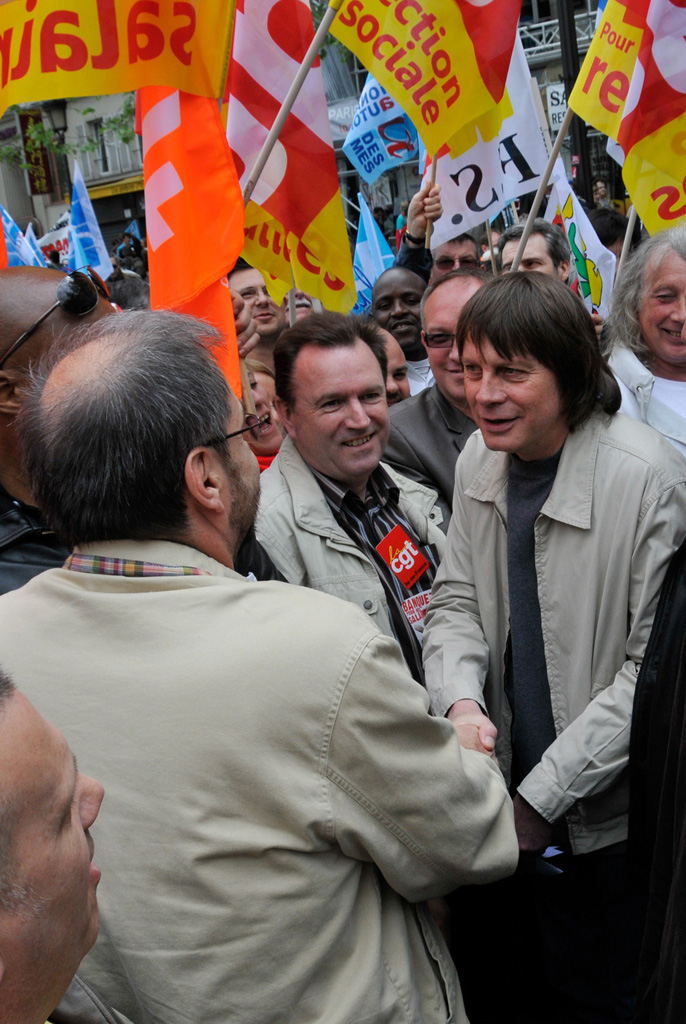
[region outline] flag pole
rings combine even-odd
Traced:
[[[497,267],[496,256],[494,248],[491,225],[490,221],[487,218],[486,223],[486,230],[491,264],[493,276],[498,276]]]
[[[331,0],[291,86],[251,171],[243,191],[244,205],[248,203],[265,166],[308,73],[322,45],[330,26],[344,0]]]
[[[435,186],[437,165],[437,154],[434,154],[431,164],[430,171],[430,185],[431,187]],[[430,250],[430,244],[434,222],[427,220],[425,239],[425,248]]]
[[[548,163],[543,174],[530,211],[524,226],[523,232],[511,268],[512,272],[516,271],[521,260],[525,247],[533,228],[533,222],[537,215],[555,163],[559,155],[565,138],[570,126],[574,111],[568,106],[565,116],[549,156]]]
[[[637,218],[637,213],[635,205],[632,205],[628,217],[628,224],[623,243],[619,261],[616,268],[615,277],[615,284],[617,280],[628,256],[632,238]]]

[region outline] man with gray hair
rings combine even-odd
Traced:
[[[630,257],[615,285],[604,339],[608,350],[608,361],[618,381],[622,395],[622,413],[655,427],[686,457],[686,225],[682,224],[656,235],[639,246]]]
[[[426,692],[411,679],[396,645],[351,604],[282,583],[248,581],[233,570],[236,549],[255,516],[259,468],[244,438],[260,425],[242,410],[212,358],[211,347],[223,339],[205,323],[167,312],[122,313],[87,332],[36,380],[24,413],[23,436],[28,479],[48,520],[73,550],[66,563],[0,600],[3,658],[19,684],[42,711],[63,728],[87,769],[97,774],[109,792],[99,831],[99,859],[108,883],[101,895],[101,936],[81,971],[138,1024],[275,1024],[287,1017],[324,1024],[362,1020],[374,1024],[411,1019],[433,1024],[465,1020],[457,980],[441,937],[421,902],[467,881],[486,881],[512,872],[517,858],[511,808],[499,770],[489,756],[462,749],[450,722],[429,716]]]
[[[564,284],[568,280],[571,262],[571,250],[568,242],[561,229],[542,218],[536,218],[517,270],[541,272],[559,278]],[[510,227],[500,235],[496,249],[503,274],[510,272],[524,229],[524,224],[518,224]]]

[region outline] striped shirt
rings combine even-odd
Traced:
[[[433,545],[421,543],[399,507],[399,489],[380,465],[369,477],[364,502],[344,485],[325,476],[310,468],[317,480],[337,522],[350,538],[369,557],[379,576],[388,606],[391,628],[414,678],[424,686],[421,639],[423,624],[423,614],[438,566],[438,555]],[[401,527],[411,542],[428,563],[427,568],[410,587],[404,585],[377,548],[397,525]]]

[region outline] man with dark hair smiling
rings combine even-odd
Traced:
[[[536,913],[542,946],[536,953],[520,934],[500,937],[501,958],[491,948],[488,961],[506,996],[507,1012],[531,1022],[630,1022],[638,947],[642,929],[640,902],[626,864],[629,729],[636,678],[650,631],[662,578],[672,554],[686,534],[686,463],[658,433],[617,414],[621,393],[598,349],[591,317],[571,290],[547,275],[522,273],[493,280],[473,296],[462,311],[456,332],[468,401],[478,428],[459,456],[447,553],[437,576],[426,622],[424,653],[427,683],[436,715],[449,715],[464,742],[495,753],[511,784],[522,863],[531,865],[552,846],[558,854],[530,879],[528,920]],[[477,904],[490,929],[495,911],[504,927],[512,912],[508,906],[487,910],[480,892]],[[542,961],[548,986],[545,996],[539,975]],[[496,1019],[504,1019],[500,1008],[491,1004]],[[511,985],[525,1003],[518,1007]],[[473,1007],[469,1019],[481,1020]]]
[[[284,332],[275,350],[277,411],[288,434],[272,466],[262,475],[260,511],[256,528],[257,538],[287,581],[332,593],[361,607],[382,631],[397,638],[413,676],[422,683],[421,630],[432,582],[445,542],[439,526],[442,516],[434,492],[380,465],[388,438],[389,418],[385,387],[386,361],[383,336],[373,321],[326,313],[315,314]],[[406,573],[398,557],[407,544],[413,569]]]

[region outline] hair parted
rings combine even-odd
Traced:
[[[557,226],[540,217],[534,219],[531,235],[541,235],[545,240],[547,252],[556,270],[564,262],[571,262],[571,250],[564,232]],[[502,267],[502,254],[504,246],[509,242],[521,240],[524,229],[524,224],[516,224],[506,229],[501,235],[495,247],[497,254],[499,267]]]
[[[172,537],[181,535],[188,524],[183,484],[185,459],[193,448],[226,433],[230,412],[229,388],[210,351],[223,340],[219,332],[203,321],[173,313],[140,310],[106,317],[74,334],[35,369],[20,421],[25,466],[35,500],[55,532],[69,545],[107,539]],[[100,343],[93,353],[93,367],[71,372],[64,384],[51,388],[50,375],[64,358],[94,342]],[[217,449],[230,470],[233,462],[224,448]]]
[[[600,352],[593,323],[581,299],[559,280],[542,273],[515,273],[491,280],[470,298],[462,310],[457,328],[457,345],[461,356],[468,337],[478,348],[487,340],[499,355],[507,360],[516,355],[531,356],[555,374],[569,429],[573,430],[585,422],[594,411],[599,409],[611,415],[618,411],[622,400],[619,387]]]
[[[606,324],[605,345],[609,355],[615,347],[625,347],[634,353],[641,362],[650,367],[651,353],[643,338],[638,318],[645,298],[655,275],[664,259],[673,254],[686,261],[686,224],[680,224],[668,230],[660,232],[639,245],[627,260],[615,284],[611,299],[610,312]]]
[[[467,279],[472,279],[476,281],[481,285],[485,284],[489,279],[480,267],[473,268],[468,267],[464,268],[459,268],[439,277],[436,281],[428,286],[422,297],[420,305],[420,315],[422,327],[426,331],[425,310],[426,304],[431,295],[438,289],[444,286],[454,280]]]
[[[387,370],[387,361],[383,336],[378,326],[373,320],[353,315],[347,316],[331,312],[322,312],[309,315],[281,333],[274,350],[275,382],[276,395],[285,403],[287,408],[293,408],[294,396],[293,379],[295,362],[302,348],[313,346],[329,349],[344,347],[353,347],[358,339],[368,345],[379,363],[385,383]]]

